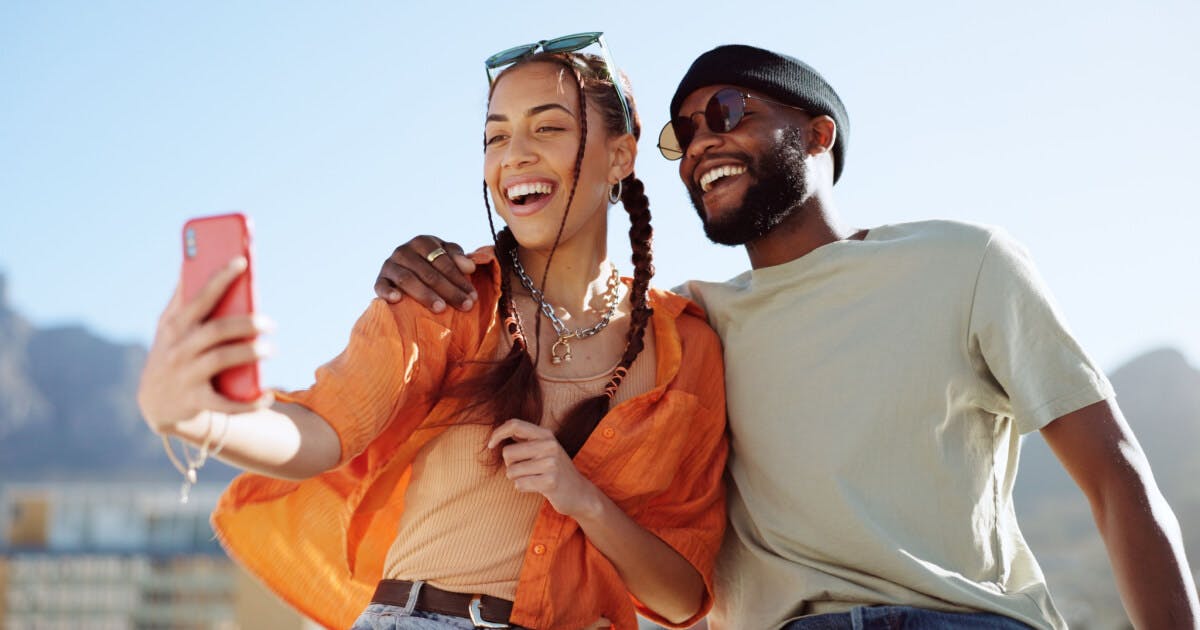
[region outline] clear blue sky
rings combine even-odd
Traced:
[[[313,368],[340,351],[353,321],[366,305],[379,264],[395,244],[426,231],[474,245],[489,241],[480,194],[480,141],[486,83],[482,58],[514,44],[585,30],[605,30],[617,61],[632,78],[646,129],[638,171],[647,182],[657,229],[658,283],[669,287],[687,278],[724,279],[747,267],[743,251],[707,244],[672,166],[659,157],[653,143],[675,84],[694,56],[722,42],[751,43],[794,54],[816,66],[842,94],[853,125],[845,175],[836,190],[843,219],[856,227],[937,216],[1005,226],[1029,247],[1073,328],[1094,357],[1110,369],[1145,349],[1171,344],[1200,364],[1199,205],[1194,191],[1200,166],[1200,5],[1194,2],[690,2],[353,3],[281,2],[16,2],[0,3],[0,261],[14,306],[40,325],[83,323],[109,338],[147,343],[178,274],[180,225],[190,216],[242,209],[255,218],[259,304],[277,323],[276,356],[264,366],[268,383],[289,387],[306,385]]]

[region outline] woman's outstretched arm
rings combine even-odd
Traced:
[[[138,401],[145,420],[154,432],[178,437],[198,446],[207,444],[215,450],[220,444],[220,459],[242,468],[275,477],[298,479],[314,476],[336,465],[341,454],[338,436],[324,419],[300,405],[275,402],[269,392],[253,402],[238,402],[226,398],[212,388],[212,377],[226,368],[259,360],[266,354],[264,344],[254,338],[268,330],[265,320],[256,316],[234,316],[204,321],[230,285],[246,268],[246,260],[239,257],[216,274],[190,303],[185,303],[178,289],[160,319],[139,385]]]
[[[315,476],[335,467],[339,463],[340,443],[337,435],[324,419],[301,405],[292,403],[274,402],[270,407],[246,413],[230,415],[215,413],[209,416],[205,413],[170,426],[159,433],[180,438],[198,447],[207,442],[213,450],[220,443],[220,451],[215,456],[225,462],[245,470],[281,479],[300,480]]]

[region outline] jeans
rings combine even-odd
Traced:
[[[782,630],[955,630],[962,629],[985,630],[1029,630],[1030,626],[1013,619],[992,613],[955,613],[905,606],[862,606],[843,613],[822,614],[790,621]]]
[[[446,615],[421,611],[410,611],[403,607],[384,604],[370,603],[349,630],[474,630],[475,627],[469,618]]]

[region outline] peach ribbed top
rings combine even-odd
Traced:
[[[513,601],[528,539],[544,499],[540,494],[518,493],[501,469],[493,471],[484,448],[492,427],[474,423],[453,426],[426,444],[414,460],[411,481],[405,496],[405,510],[384,565],[384,578],[411,580],[422,579],[443,590],[489,595]],[[553,365],[539,367],[546,412],[542,424],[553,429],[558,424],[554,414],[602,392],[612,368],[599,375],[567,379],[552,377]],[[654,387],[656,361],[652,328],[647,328],[645,346],[616,395],[614,405]]]

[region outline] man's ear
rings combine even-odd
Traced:
[[[807,152],[812,155],[831,151],[836,140],[837,132],[836,123],[831,117],[824,115],[812,117],[807,127],[806,140]]]
[[[614,183],[623,180],[633,172],[638,150],[636,140],[631,133],[623,133],[608,140],[610,168],[610,178]]]

